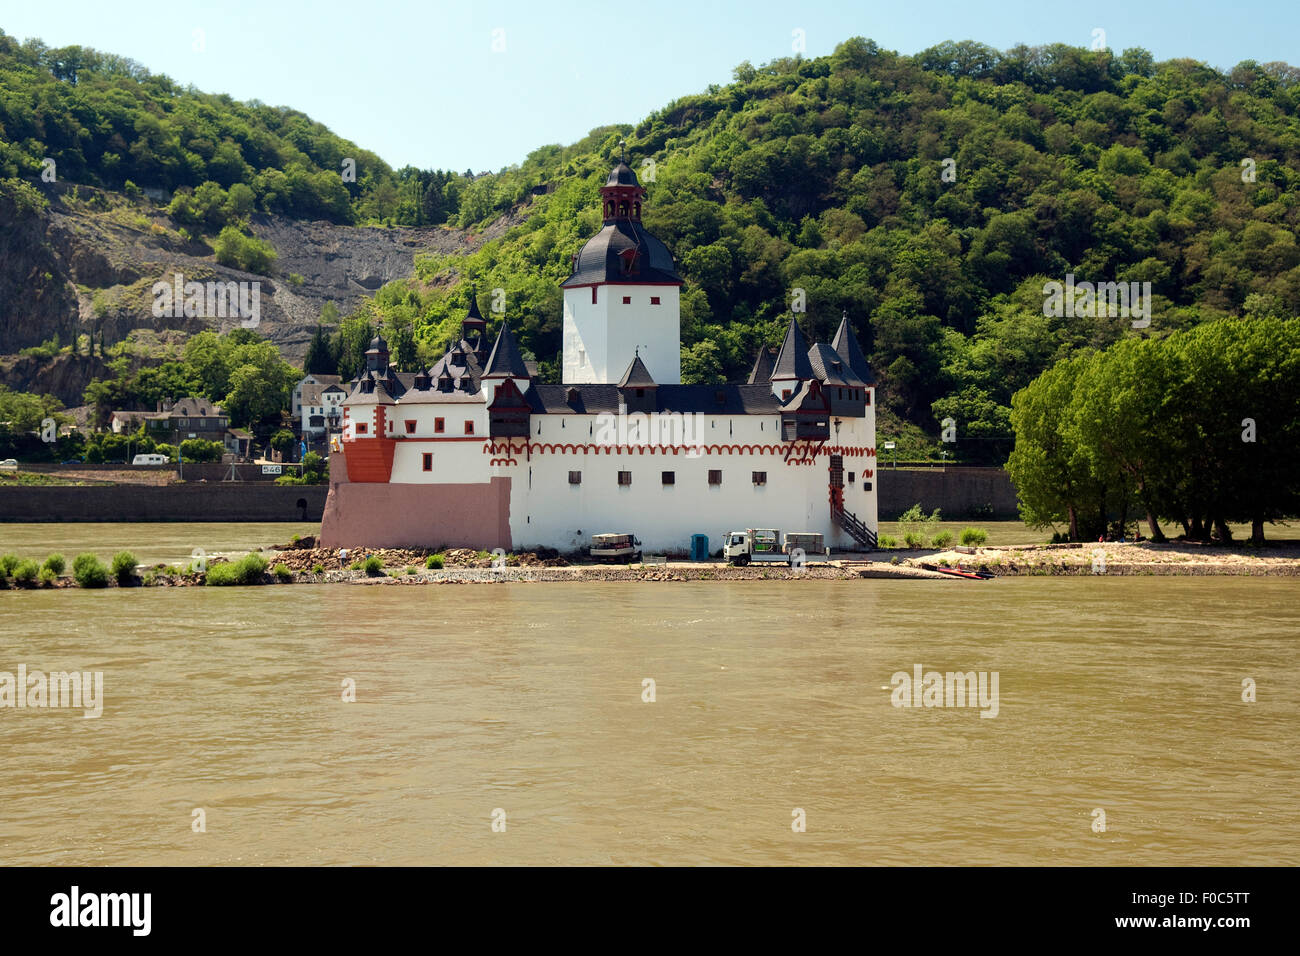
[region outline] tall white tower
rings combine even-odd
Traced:
[[[613,169],[601,190],[605,225],[574,258],[572,275],[564,282],[563,347],[563,382],[616,384],[638,354],[656,383],[679,384],[681,380],[680,359],[680,289],[683,283],[675,268],[673,256],[662,242],[647,232],[640,221],[646,194],[632,170],[621,160]]]

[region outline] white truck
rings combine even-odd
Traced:
[[[642,559],[641,542],[631,533],[607,533],[593,535],[589,553],[592,560],[610,563],[631,563],[638,562]]]
[[[821,533],[805,532],[793,532],[786,535],[783,545],[779,530],[773,529],[746,529],[727,533],[722,555],[730,564],[742,567],[752,563],[782,563],[793,567],[812,562],[825,562],[829,556],[829,551],[824,546]]]

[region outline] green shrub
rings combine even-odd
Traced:
[[[251,236],[244,236],[236,226],[227,226],[221,230],[213,246],[217,261],[224,265],[263,275],[268,274],[277,257],[275,250],[269,243]]]
[[[408,566],[404,568],[404,574],[409,575],[413,575],[417,573],[414,567]]]
[[[974,527],[968,527],[963,529],[960,535],[960,541],[963,546],[979,546],[984,544],[987,540],[988,535],[985,529]]]
[[[363,566],[361,561],[359,560],[354,562],[349,566],[349,570],[353,571],[357,571],[361,570]]]
[[[932,537],[931,545],[936,548],[948,548],[952,543],[954,539],[952,533],[947,531],[941,531]]]
[[[428,556],[426,560],[426,569],[437,570],[444,568],[445,559],[444,555],[439,553]]]
[[[108,580],[108,569],[100,559],[92,553],[87,552],[78,555],[73,561],[73,577],[79,586],[85,588],[102,588],[107,586]]]
[[[296,545],[301,540],[301,536],[295,533],[291,537],[291,544]]]
[[[14,567],[13,576],[17,582],[25,586],[30,586],[34,584],[40,572],[40,565],[33,559],[23,559]]]
[[[20,560],[16,554],[8,553],[0,557],[0,571],[6,577],[12,575]]]
[[[371,555],[365,559],[364,566],[365,572],[369,575],[377,575],[382,573],[383,569],[383,562],[377,555]]]
[[[56,576],[62,575],[66,567],[66,561],[62,554],[55,553],[47,557],[43,565],[43,569],[48,569]]]
[[[320,574],[324,573],[324,566],[320,563],[316,563],[312,569],[312,573],[316,574]]]
[[[53,586],[58,579],[58,575],[49,567],[41,567],[39,578],[42,586]]]
[[[215,586],[248,585],[260,583],[267,566],[266,560],[258,554],[250,553],[237,561],[209,566],[204,583]]]
[[[877,546],[881,549],[892,549],[898,546],[897,540],[893,537],[887,534],[879,534],[877,540]]]
[[[926,539],[924,535],[916,531],[908,530],[904,536],[904,541],[908,549],[917,549],[924,548],[926,544]]]
[[[135,555],[128,551],[120,551],[112,557],[110,572],[120,585],[127,585],[135,578],[135,570],[138,563]]]
[[[292,580],[292,572],[285,563],[281,562],[275,565],[273,572],[277,579],[282,582],[287,582]]]

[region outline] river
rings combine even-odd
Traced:
[[[1022,578],[977,583],[881,580],[287,587],[0,592],[0,668],[103,672],[102,717],[87,719],[78,709],[0,709],[0,857],[8,864],[979,864],[1300,864],[1298,602],[1287,578]],[[904,708],[891,705],[891,675],[914,668],[998,672],[998,715],[983,719],[978,708]],[[1256,681],[1258,702],[1242,702],[1242,679]],[[355,681],[355,702],[344,702],[344,681]],[[207,832],[192,829],[200,808]],[[802,810],[807,832],[791,829]]]

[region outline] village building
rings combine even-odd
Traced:
[[[834,549],[874,548],[877,528],[874,376],[845,315],[832,342],[810,344],[793,316],[777,354],[762,348],[745,383],[682,384],[680,361],[680,278],[672,253],[641,224],[646,194],[630,167],[620,161],[600,189],[604,223],[575,256],[563,289],[563,384],[540,384],[533,363],[525,360],[507,319],[491,337],[473,299],[459,338],[432,367],[413,374],[394,370],[382,336],[371,341],[363,370],[342,402],[343,427],[332,449],[329,492],[320,539],[325,546],[579,549],[598,533],[634,533],[647,553],[684,553],[696,533],[708,535],[713,549],[730,530],[760,527],[820,533]]]
[[[140,411],[114,411],[109,419],[110,430],[115,434],[135,433],[144,424],[149,435],[158,442],[177,444],[189,439],[201,439],[223,443],[226,453],[242,459],[251,455],[252,434],[240,429],[232,429],[229,425],[229,418],[218,405],[202,397],[187,397],[175,402],[160,401],[154,412]]]

